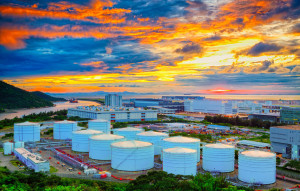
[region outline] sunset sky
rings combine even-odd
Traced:
[[[83,92],[91,92],[102,91],[111,92],[170,93],[233,94],[300,94],[300,0],[150,0],[86,1],[78,0],[74,1],[44,0],[35,1],[23,0],[0,0],[0,79],[18,87],[31,91],[40,91],[52,93]]]

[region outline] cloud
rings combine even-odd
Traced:
[[[106,54],[111,54],[112,52],[112,48],[106,47],[105,46]]]
[[[217,35],[212,36],[207,38],[202,39],[205,41],[214,41],[221,40],[221,36]]]
[[[274,44],[269,44],[261,42],[257,44],[256,44],[248,50],[247,55],[256,56],[257,56],[263,53],[268,52],[272,52],[277,51],[281,49],[281,47]]]
[[[189,54],[200,54],[202,50],[201,46],[195,43],[191,42],[192,43],[189,43],[185,45],[181,48],[176,49],[175,51],[176,53]]]
[[[142,87],[140,86],[135,84],[131,85],[122,84],[118,85],[101,85],[97,87]]]
[[[289,73],[290,71],[291,70],[282,66],[276,66],[274,65],[274,61],[265,60],[260,64],[255,64],[251,66],[245,67],[243,71],[246,73]]]
[[[291,73],[300,73],[300,66],[298,65],[299,66],[295,66],[291,71]]]

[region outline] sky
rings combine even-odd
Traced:
[[[300,94],[300,0],[144,0],[112,0],[73,1],[45,0],[34,1],[28,0],[1,0],[0,5],[0,80],[29,91],[41,91],[51,93],[93,92],[101,91],[110,92],[118,92],[194,94]]]

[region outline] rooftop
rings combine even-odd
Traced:
[[[97,140],[110,140],[123,139],[124,137],[125,136],[121,136],[112,134],[104,134],[100,135],[95,135],[91,137],[90,138],[90,139]]]
[[[87,129],[87,130],[74,131],[73,133],[76,134],[103,134],[103,132],[102,131],[94,130]]]
[[[114,131],[143,131],[143,129],[136,128],[132,127],[128,127],[126,128],[122,128],[114,129]]]
[[[136,135],[147,136],[168,136],[168,134],[166,133],[151,131],[145,131],[147,132],[143,132]]]
[[[65,124],[69,124],[72,123],[73,124],[78,122],[72,121],[64,120],[62,121],[57,121],[53,123]]]
[[[249,151],[245,151],[241,152],[241,154],[246,156],[253,157],[259,157],[263,158],[268,157],[273,157],[277,156],[273,153],[264,151],[254,150],[247,150]]]
[[[300,130],[300,125],[289,125],[285,126],[275,126],[271,128],[274,128],[288,129],[295,130]]]
[[[246,145],[258,147],[270,147],[271,145],[267,143],[253,141],[247,140],[242,140],[237,143],[239,144]]]
[[[200,139],[187,137],[179,136],[173,136],[175,137],[171,137],[163,139],[164,141],[173,142],[185,143],[198,142],[200,143]]]
[[[16,153],[17,152],[26,158],[27,158],[34,162],[35,163],[40,163],[49,162],[43,159],[39,156],[37,156],[37,155],[30,152],[27,149],[23,148],[15,148]]]
[[[15,125],[26,126],[40,126],[40,124],[38,123],[31,122],[25,121],[27,122],[19,123],[15,123]]]
[[[213,148],[224,149],[230,148],[234,148],[235,147],[230,145],[224,144],[220,144],[216,143],[218,144],[206,144],[205,147]]]
[[[194,149],[184,148],[180,147],[176,147],[174,148],[170,148],[162,150],[165,152],[172,153],[194,153],[198,152]]]
[[[125,141],[112,143],[111,146],[122,148],[135,148],[146,147],[151,146],[154,144],[147,142],[139,141],[135,140],[131,140],[129,141]]]

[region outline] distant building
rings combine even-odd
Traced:
[[[121,107],[122,105],[122,97],[121,95],[113,94],[107,94],[105,97],[105,105],[108,106],[117,107]]]
[[[133,106],[136,107],[144,107],[153,106],[157,106],[170,109],[175,109],[177,113],[178,112],[184,111],[184,103],[181,101],[174,101],[170,100],[156,99],[145,98],[141,99],[132,99],[131,98],[130,103],[133,103]]]
[[[162,108],[164,107],[156,106],[149,106],[146,108],[153,109],[157,109],[159,114],[175,114],[176,110],[177,109]]]
[[[232,114],[232,103],[231,101],[215,100],[211,100],[205,99],[203,100],[188,100],[184,101],[184,110],[188,112],[200,112],[204,113],[221,114]]]
[[[139,108],[116,107],[114,107],[92,106],[80,106],[76,108],[70,108],[69,107],[67,116],[77,116],[83,118],[98,119],[102,119],[107,120],[113,122],[120,122],[141,121],[150,121],[157,120],[157,115],[158,111],[156,110],[146,110]]]
[[[300,126],[298,125],[291,125],[289,126],[283,126],[271,127],[270,130],[270,135],[271,147],[272,151],[279,153],[281,153],[283,157],[295,159],[299,160],[300,158]]]
[[[16,157],[18,159],[23,163],[29,168],[34,170],[36,172],[49,172],[50,170],[50,166],[49,161],[43,159],[39,156],[35,154],[30,152],[24,148],[18,148],[14,149],[14,154]]]
[[[262,107],[263,103],[259,103],[247,100],[245,101],[232,101],[232,113],[237,114],[258,114],[262,113]]]
[[[281,109],[280,114],[280,122],[287,124],[299,124],[300,122],[300,108],[285,107]]]
[[[278,114],[273,115],[269,114],[250,114],[248,117],[248,119],[257,119],[265,121],[275,122],[279,122],[280,120],[280,116],[276,115]]]

